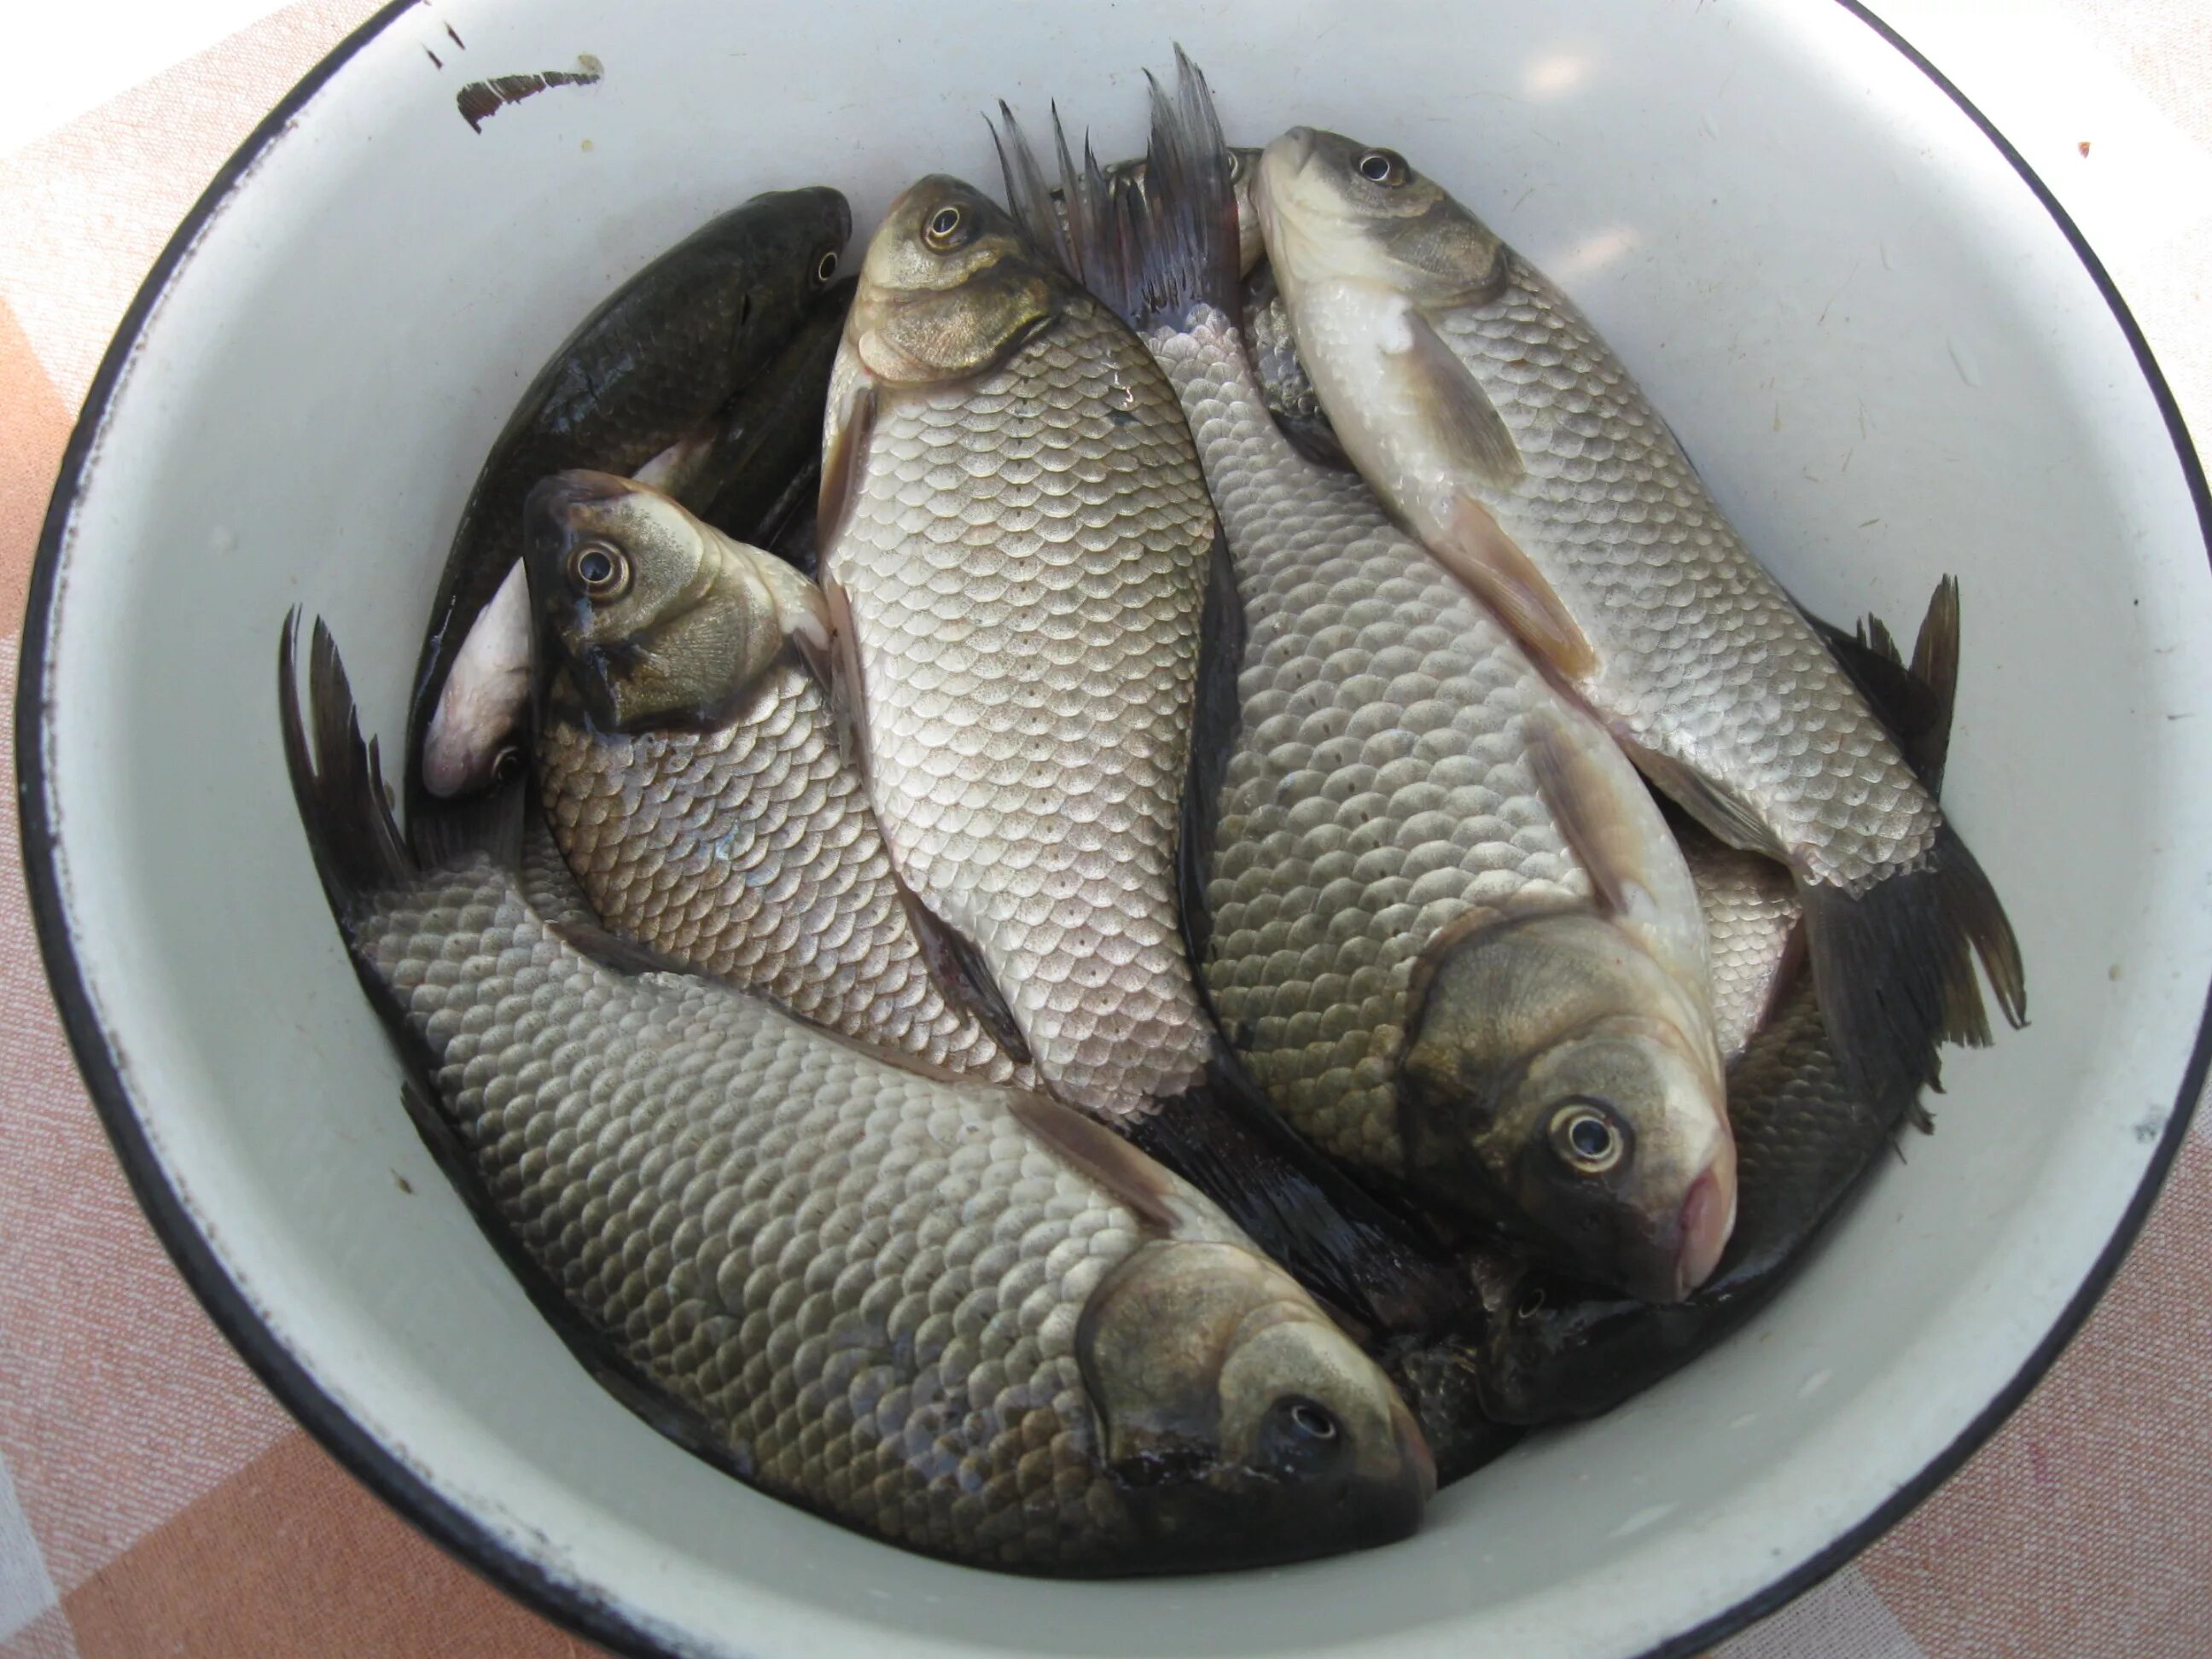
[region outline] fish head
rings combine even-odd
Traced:
[[[806,605],[812,586],[772,556],[720,536],[664,495],[631,481],[592,471],[573,470],[541,480],[526,500],[524,551],[543,662],[541,686],[556,682],[573,694],[595,729],[620,732],[708,720],[756,682],[784,647],[787,611]]]
[[[1080,292],[1011,216],[970,185],[946,175],[933,174],[918,180],[894,202],[867,250],[847,324],[846,344],[878,386],[925,386],[965,380],[1003,363]]]
[[[1679,1302],[1711,1275],[1734,1224],[1736,1158],[1725,1110],[1725,1085],[1709,1018],[1650,957],[1600,915],[1571,912],[1478,930],[1446,944],[1417,975],[1397,1085],[1407,1179],[1457,1212],[1506,1227],[1550,1262],[1650,1302]]]
[[[1412,1533],[1435,1486],[1434,1469],[1418,1425],[1386,1377],[1283,1270],[1244,1243],[1172,1238],[1148,1240],[1103,1280],[1087,1303],[1076,1334],[1078,1358],[1097,1413],[1103,1459],[1162,1561],[1186,1569],[1256,1565],[1389,1541]]]
[[[1280,287],[1293,301],[1304,284],[1347,281],[1382,285],[1424,307],[1468,303],[1502,283],[1509,255],[1500,240],[1434,181],[1413,170],[1399,153],[1322,130],[1296,126],[1274,139],[1262,150],[1251,194]]]

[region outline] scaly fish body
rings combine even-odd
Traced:
[[[454,661],[480,612],[520,558],[522,501],[540,478],[568,468],[591,468],[626,476],[702,432],[720,408],[780,349],[834,278],[839,252],[851,233],[849,208],[837,191],[815,187],[764,194],[714,220],[629,279],[583,320],[530,383],[483,465],[461,516],[433,605],[412,699],[409,775],[410,818],[435,817],[437,795],[457,793],[483,781],[452,760],[426,781],[420,750]],[[489,755],[496,743],[470,738],[471,750]]]
[[[2015,945],[1987,881],[1848,676],[1722,514],[1665,423],[1596,331],[1557,288],[1396,154],[1300,127],[1265,152],[1257,193],[1273,269],[1287,301],[1301,355],[1343,445],[1383,501],[1595,710],[1657,783],[1724,842],[1788,862],[1808,911],[1810,955],[1845,1063],[1871,1088],[1900,1086],[1932,1078],[1939,1040],[1988,1040],[1972,960],[1978,951],[2014,1022],[2025,1006]]]
[[[1357,479],[1313,466],[1293,451],[1271,419],[1237,328],[1236,260],[1218,192],[1225,182],[1210,107],[1187,64],[1181,106],[1157,103],[1138,270],[1085,269],[1085,279],[1131,315],[1184,403],[1229,544],[1246,632],[1237,729],[1220,788],[1200,962],[1222,1025],[1291,1122],[1320,1147],[1464,1219],[1490,1222],[1653,1297],[1680,1297],[1708,1271],[1727,1233],[1734,1170],[1705,989],[1705,934],[1687,872],[1650,793],[1601,728],[1551,689],[1502,629],[1382,513]]]
[[[298,714],[289,629],[283,662],[288,756],[319,867],[358,966],[434,1088],[434,1133],[486,1217],[563,1304],[581,1352],[608,1354],[672,1402],[680,1437],[759,1488],[890,1542],[984,1567],[1080,1576],[1256,1564],[1385,1540],[1413,1528],[1433,1480],[1417,1430],[1377,1370],[1207,1203],[1139,1155],[1051,1101],[898,1071],[709,980],[611,969],[530,908],[508,854],[462,849],[418,866],[399,847],[326,634],[315,641],[313,739]]]
[[[664,496],[602,475],[571,472],[544,483],[530,498],[526,562],[538,604],[544,682],[534,755],[540,796],[556,841],[605,926],[673,961],[761,994],[814,1024],[934,1068],[1033,1086],[1034,1078],[932,974],[860,781],[841,756],[825,692],[787,637],[819,616],[819,594],[765,554],[719,535]],[[600,602],[576,578],[591,551],[623,562]]]
[[[823,573],[849,611],[870,791],[901,874],[924,902],[981,953],[1051,1088],[1097,1114],[1126,1118],[1200,1083],[1211,1042],[1176,927],[1174,857],[1188,752],[1214,518],[1180,407],[1158,368],[1125,325],[1029,251],[1010,221],[965,185],[931,178],[901,198],[870,250],[837,373],[848,413],[833,388],[830,450],[851,449],[850,488],[835,507],[825,481]],[[922,305],[959,306],[960,292],[922,286],[980,251],[1006,310],[988,310],[951,365],[934,361],[945,328]],[[939,253],[917,217],[957,220]]]
[[[1711,966],[1712,1004],[1717,1038],[1723,1058],[1733,1064],[1773,1011],[1803,914],[1787,867],[1767,857],[1729,848],[1693,824],[1684,824],[1678,836],[1707,926]]]
[[[1790,926],[1797,919],[1794,895],[1781,867],[1691,831],[1684,840],[1711,931],[1718,984],[1733,982],[1729,1001],[1747,1023],[1740,1053],[1730,1053],[1729,1102],[1740,1162],[1740,1205],[1735,1231],[1713,1275],[1696,1296],[1677,1306],[1652,1308],[1541,1273],[1492,1275],[1493,1319],[1481,1352],[1468,1368],[1486,1412],[1509,1423],[1531,1425],[1598,1413],[1677,1369],[1740,1327],[1781,1291],[1805,1251],[1908,1121],[1931,1127],[1911,1088],[1868,1097],[1838,1067],[1811,981],[1795,969]],[[1940,790],[1955,696],[1960,623],[1956,586],[1946,580],[1930,605],[1908,671],[1881,624],[1869,618],[1855,637],[1821,625],[1822,631],[1932,795]]]

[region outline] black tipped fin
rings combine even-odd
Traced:
[[[1000,149],[1012,208],[1034,238],[1054,252],[1091,292],[1131,325],[1180,320],[1198,305],[1213,305],[1232,317],[1241,315],[1242,262],[1231,161],[1203,76],[1178,46],[1176,86],[1172,96],[1148,75],[1152,108],[1151,139],[1142,181],[1126,174],[1109,179],[1086,146],[1084,167],[1076,170],[1056,109],[1053,123],[1061,173],[1060,204],[1042,186],[1042,171],[1006,106]]]
[[[948,1002],[969,1009],[988,1035],[1018,1063],[1028,1064],[1033,1057],[1025,1038],[979,948],[938,915],[893,871],[893,881],[932,977]]]
[[[278,657],[278,695],[283,750],[293,791],[319,878],[333,911],[342,921],[357,913],[363,902],[406,879],[416,869],[392,815],[376,749],[362,738],[354,698],[333,636],[322,620],[314,622],[310,645],[307,712],[303,718],[298,687],[297,636],[301,613],[296,606],[288,614],[281,631]]]
[[[1202,618],[1200,677],[1196,690],[1192,744],[1182,800],[1176,848],[1176,874],[1181,929],[1194,980],[1204,992],[1202,968],[1210,941],[1212,919],[1206,896],[1215,841],[1220,793],[1243,717],[1238,683],[1247,641],[1246,620],[1225,539],[1218,530],[1208,572],[1208,587]]]
[[[1159,1234],[1172,1231],[1176,1221],[1165,1170],[1132,1145],[1071,1107],[1041,1096],[1017,1092],[1008,1097],[1012,1114],[1052,1153],[1131,1209],[1145,1227]]]
[[[1801,882],[1809,961],[1840,1068],[1853,1086],[1871,1098],[1890,1098],[1939,1079],[1936,1047],[1943,1041],[1987,1047],[1991,1035],[1973,964],[1978,956],[2006,1017],[2015,1027],[2026,1022],[2024,973],[2014,934],[1985,874],[1948,823],[1922,866],[1891,876],[1855,897],[1838,888]]]
[[[1155,1110],[1127,1129],[1130,1140],[1212,1199],[1256,1244],[1332,1307],[1372,1330],[1402,1333],[1455,1329],[1479,1312],[1479,1305],[1440,1255],[1418,1240],[1344,1173],[1312,1150],[1285,1124],[1232,1055],[1222,1048],[1200,1085],[1156,1104]]]
[[[1946,575],[1938,583],[1917,635],[1910,672],[1929,696],[1934,715],[1929,726],[1907,748],[1907,756],[1932,793],[1939,791],[1948,757],[1956,700],[1960,663],[1961,617],[1959,584],[1954,577]]]
[[[1445,453],[1455,455],[1485,486],[1501,490],[1510,489],[1525,476],[1525,463],[1496,405],[1464,363],[1422,313],[1409,310],[1405,319],[1409,337],[1404,348],[1386,353],[1397,362],[1398,378],[1409,392],[1415,413]]]
[[[1906,666],[1887,626],[1876,616],[1864,617],[1856,634],[1849,634],[1809,614],[1807,617],[1931,793],[1939,793],[1948,747],[1958,680],[1960,618],[1956,579],[1946,577],[1939,583],[1920,628],[1911,665]]]

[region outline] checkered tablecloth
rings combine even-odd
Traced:
[[[338,1468],[255,1382],[204,1316],[138,1213],[71,1064],[36,956],[11,811],[0,823],[0,1659],[154,1655],[535,1656],[594,1651],[514,1604],[423,1540]],[[2212,1124],[2200,1115],[2142,1241],[2086,1329],[2021,1411],[1942,1492],[1828,1583],[1722,1650],[1727,1659],[2204,1657],[2212,1650]],[[271,104],[373,8],[372,0],[313,0],[258,17],[267,0],[180,0],[140,8],[81,3],[10,23],[10,93],[0,107],[0,663],[12,682],[28,570],[56,466],[106,342],[151,261],[210,176]],[[2212,433],[2212,324],[2199,292],[2212,265],[2212,5],[2189,0],[1877,0],[1878,8],[1966,87],[2046,174],[2112,269],[2200,433]]]

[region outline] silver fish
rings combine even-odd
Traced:
[[[1814,630],[1730,526],[1668,428],[1597,332],[1558,289],[1398,153],[1302,126],[1280,136],[1264,151],[1257,198],[1273,270],[1287,301],[1300,352],[1345,448],[1388,506],[1601,716],[1654,781],[1725,843],[1783,860],[1796,875],[1821,1006],[1853,1084],[1877,1095],[1933,1079],[1941,1041],[1987,1043],[1990,1030],[1972,963],[1978,953],[2003,1013],[2016,1024],[2025,1018],[2024,977],[2010,925],[1980,868]]]
[[[1705,1276],[1725,1242],[1734,1205],[1734,1161],[1707,998],[1704,930],[1686,870],[1650,793],[1602,729],[1557,692],[1482,608],[1383,516],[1358,478],[1315,467],[1295,453],[1270,418],[1238,331],[1238,278],[1219,132],[1201,81],[1186,62],[1176,104],[1157,88],[1146,195],[1112,198],[1104,180],[1068,184],[1068,197],[1137,228],[1134,236],[1085,235],[1086,282],[1132,319],[1183,400],[1227,537],[1248,634],[1213,854],[1200,902],[1211,915],[1201,963],[1224,1026],[1291,1123],[1322,1148],[1461,1218],[1503,1225],[1575,1268],[1657,1300],[1683,1297]]]
[[[1389,1540],[1414,1529],[1434,1479],[1418,1429],[1383,1377],[1287,1276],[1250,1247],[1210,1204],[1121,1142],[1053,1101],[896,1070],[712,981],[607,965],[587,933],[548,926],[518,886],[520,801],[440,824],[440,854],[418,863],[400,842],[329,635],[318,626],[310,666],[312,733],[297,702],[295,615],[283,639],[280,687],[288,763],[319,873],[357,967],[426,1086],[416,1119],[492,1231],[517,1255],[574,1348],[661,1427],[755,1486],[878,1538],[981,1567],[1085,1576],[1260,1565]]]
[[[840,756],[827,697],[805,659],[825,653],[828,637],[819,590],[775,556],[720,534],[665,495],[604,474],[572,471],[542,482],[526,501],[524,544],[541,659],[533,769],[546,818],[588,902],[607,928],[683,965],[764,994],[791,1012],[905,1060],[987,1080],[1035,1087],[1035,1076],[978,1014],[975,990],[907,905],[860,781]]]
[[[1261,1244],[1365,1322],[1389,1324],[1462,1299],[1440,1261],[1427,1263],[1375,1206],[1288,1136],[1226,1058],[1196,988],[1180,925],[1176,886],[1205,641],[1224,573],[1212,504],[1176,394],[1129,329],[1079,286],[999,207],[960,180],[933,175],[898,198],[869,246],[831,383],[819,525],[838,699],[899,876],[951,938],[969,941],[1049,1090],[1127,1133],[1197,1182]]]

